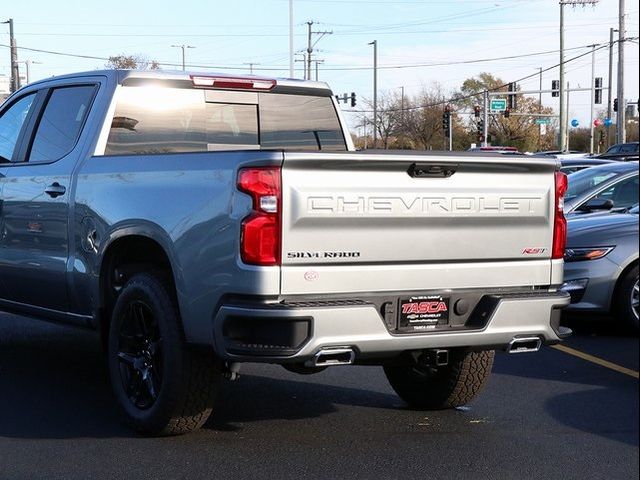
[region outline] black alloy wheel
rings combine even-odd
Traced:
[[[133,405],[142,410],[150,408],[157,400],[162,384],[162,342],[157,321],[154,317],[152,308],[142,300],[137,300],[130,303],[123,315],[118,335],[118,342],[117,357],[119,362],[120,378],[124,389]]]

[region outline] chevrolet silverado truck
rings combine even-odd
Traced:
[[[128,424],[149,435],[180,434],[200,427],[208,419],[221,378],[236,378],[242,362],[278,363],[294,373],[312,374],[334,365],[375,365],[383,367],[392,388],[413,408],[434,409],[465,405],[480,391],[491,371],[495,349],[515,353],[539,350],[542,344],[559,342],[571,332],[559,325],[560,311],[570,300],[562,291],[566,224],[562,211],[566,180],[554,159],[470,154],[356,152],[333,94],[325,83],[224,75],[112,70],[66,75],[32,83],[10,96],[0,108],[0,310],[96,330],[102,340],[114,394]]]

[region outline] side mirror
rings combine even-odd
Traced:
[[[597,197],[589,200],[578,208],[579,211],[589,212],[601,210],[610,210],[614,207],[614,203],[612,199],[597,198]]]

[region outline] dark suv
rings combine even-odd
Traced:
[[[612,146],[605,152],[595,157],[597,158],[626,161],[629,160],[638,160],[639,152],[639,142],[630,142],[624,143],[616,144]]]

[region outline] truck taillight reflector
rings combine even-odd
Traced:
[[[563,172],[555,171],[555,204],[554,225],[553,236],[552,259],[563,259],[566,245],[567,227],[567,222],[563,212],[564,204],[564,196],[566,192],[568,184],[567,176]]]
[[[249,264],[266,266],[279,265],[281,257],[281,172],[279,167],[241,168],[238,177],[238,189],[252,196],[253,212],[242,221],[240,248],[242,262]]]
[[[194,86],[201,87],[206,87],[226,89],[268,90],[272,89],[276,84],[276,80],[270,79],[231,77],[201,76],[190,75],[190,77]]]

